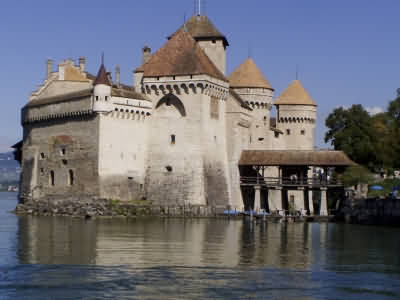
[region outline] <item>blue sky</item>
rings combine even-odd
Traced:
[[[253,58],[279,95],[295,77],[296,65],[300,66],[300,79],[318,104],[318,124],[316,142],[317,146],[323,146],[324,120],[335,107],[361,104],[365,107],[386,109],[389,101],[395,98],[396,89],[400,87],[400,17],[400,0],[369,1],[353,0],[322,1],[318,0],[281,0],[277,1],[257,0],[237,1],[221,0],[215,1],[207,0],[206,12],[220,31],[226,35],[231,45],[228,49],[228,69],[229,73],[247,57],[250,44]],[[46,58],[52,58],[57,62],[66,58],[87,57],[87,70],[95,74],[100,64],[101,51],[105,51],[105,61],[108,69],[114,69],[116,64],[121,64],[121,78],[126,83],[132,83],[132,70],[140,64],[141,49],[146,43],[155,51],[166,42],[166,37],[173,32],[183,23],[184,15],[190,17],[194,11],[194,0],[163,0],[131,1],[122,0],[104,1],[20,0],[16,1],[3,1],[0,13],[0,87],[2,106],[0,113],[0,151],[6,150],[8,146],[21,139],[20,109],[27,101],[29,95],[44,79]]]

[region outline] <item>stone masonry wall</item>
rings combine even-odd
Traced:
[[[98,118],[93,115],[87,116],[64,119],[58,119],[46,122],[26,124],[24,130],[23,160],[22,163],[23,173],[21,185],[21,198],[28,198],[41,199],[45,197],[50,200],[72,198],[76,200],[98,196],[99,189],[97,172],[98,134]]]

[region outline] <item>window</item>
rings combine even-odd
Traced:
[[[216,42],[215,38],[214,40],[213,38],[212,43],[215,44]]]
[[[108,96],[105,96],[105,101],[108,101]]]
[[[54,186],[55,184],[55,174],[53,170],[51,170],[49,176],[49,182],[50,186]]]
[[[218,119],[219,117],[219,103],[217,98],[215,97],[211,97],[210,108],[210,115],[211,119]]]
[[[60,151],[60,155],[63,156],[66,154],[66,149],[65,148],[61,148]]]
[[[176,142],[176,137],[174,134],[170,136],[170,142],[173,146]]]
[[[97,102],[99,100],[99,96],[97,96],[95,98]]]
[[[275,138],[279,138],[279,133],[278,132],[274,132],[274,134]]]
[[[44,175],[44,168],[40,168],[40,175]]]
[[[305,130],[303,130],[305,129],[301,130],[301,135],[305,135]]]
[[[170,166],[166,166],[166,170],[169,172],[172,172],[173,170],[174,169]]]
[[[67,165],[68,163],[69,162],[65,159],[63,159],[62,162],[64,165]]]
[[[69,170],[68,179],[69,179],[68,182],[70,186],[74,185],[74,174],[73,170]]]
[[[45,154],[42,152],[40,155],[40,159],[45,159]]]
[[[258,137],[258,141],[264,141],[264,138],[260,137],[259,139]]]
[[[291,130],[289,129],[287,129],[286,132],[287,135],[290,135],[291,134]]]

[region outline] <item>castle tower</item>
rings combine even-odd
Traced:
[[[164,46],[151,56],[147,63],[138,68],[135,72],[142,75],[142,91],[153,101],[152,120],[149,137],[148,159],[145,185],[147,193],[147,198],[160,205],[166,206],[183,205],[198,205],[225,206],[229,204],[230,183],[228,173],[225,118],[225,104],[229,91],[228,81],[187,31],[179,29]]]
[[[257,66],[253,59],[248,58],[237,68],[233,72],[229,78],[231,88],[245,100],[247,104],[251,106],[253,110],[253,120],[252,125],[250,146],[253,146],[261,149],[268,146],[268,137],[270,125],[270,113],[272,106],[272,101],[274,90],[268,81]]]
[[[284,139],[287,150],[313,150],[314,144],[314,131],[316,119],[316,108],[317,106],[310,95],[305,89],[299,80],[294,80],[284,92],[279,97],[274,104],[277,110],[277,128],[283,132]]]
[[[94,94],[93,111],[98,112],[107,112],[112,110],[112,105],[111,98],[112,88],[111,83],[108,77],[104,64],[102,63],[99,70],[96,78],[93,84],[94,88]]]
[[[198,44],[208,56],[222,74],[226,75],[226,49],[229,44],[227,39],[214,25],[207,16],[200,15],[195,15],[184,24],[178,31],[183,30],[187,31],[196,41]],[[175,35],[175,32],[169,39]]]

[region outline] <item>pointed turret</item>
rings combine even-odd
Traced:
[[[273,90],[273,88],[257,66],[252,58],[248,58],[238,67],[232,73],[229,78],[230,86],[233,88],[263,88]]]
[[[316,108],[317,106],[310,95],[303,86],[299,80],[294,80],[282,94],[277,99],[274,104],[276,106],[277,114],[277,126],[284,134],[284,139],[287,150],[312,150],[314,145],[314,131],[316,119]]]
[[[111,86],[111,84],[107,75],[107,73],[104,64],[102,63],[98,72],[97,76],[93,85],[95,86],[101,84],[108,85],[106,86]]]
[[[94,95],[93,111],[98,112],[107,112],[112,110],[111,97],[112,89],[112,85],[109,79],[105,68],[104,63],[102,63],[99,70],[96,78],[93,84],[94,86],[93,97]]]
[[[207,75],[228,82],[227,78],[221,72],[213,63],[196,42],[189,33],[184,30],[179,30],[164,46],[151,56],[149,60],[135,71],[143,73],[143,77],[181,76],[190,75]]]
[[[308,105],[317,106],[310,95],[303,86],[299,80],[295,80],[291,82],[291,83],[288,87],[278,98],[275,102],[274,104],[277,105]]]

